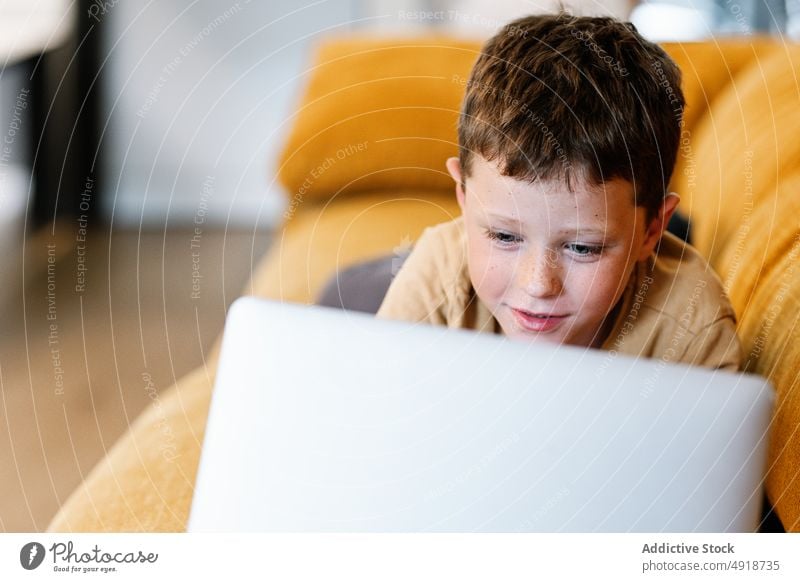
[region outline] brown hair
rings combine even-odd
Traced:
[[[649,220],[657,215],[673,171],[680,139],[682,117],[685,101],[680,86],[680,70],[659,46],[642,38],[632,24],[605,17],[577,17],[563,11],[557,14],[528,16],[509,23],[487,42],[470,75],[459,121],[458,134],[463,177],[470,175],[470,161],[475,154],[497,163],[502,173],[520,180],[562,179],[570,190],[576,176],[597,185],[618,177],[633,183],[637,206],[644,206]]]

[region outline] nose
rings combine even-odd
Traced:
[[[528,295],[538,298],[546,298],[561,295],[563,288],[562,273],[557,251],[550,248],[530,251],[519,263],[517,267],[517,280],[519,285]]]

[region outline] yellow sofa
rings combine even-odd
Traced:
[[[444,169],[444,159],[456,153],[456,119],[466,79],[481,45],[438,36],[411,39],[335,38],[320,44],[307,74],[305,94],[292,120],[293,129],[280,160],[279,178],[290,194],[284,223],[244,293],[290,302],[312,303],[326,281],[339,269],[406,248],[428,226],[458,215],[452,184]],[[687,102],[684,133],[673,186],[682,196],[681,211],[692,219],[695,245],[709,258],[727,286],[740,319],[740,330],[751,371],[771,378],[778,394],[770,451],[767,492],[787,530],[800,531],[800,325],[800,267],[796,267],[800,246],[800,93],[800,47],[761,37],[697,43],[664,45],[683,70]],[[209,362],[161,394],[159,410],[146,410],[62,507],[49,526],[50,531],[183,531],[189,511],[216,364],[216,353]],[[161,455],[159,423],[167,419],[178,447],[169,457]]]

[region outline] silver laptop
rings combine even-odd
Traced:
[[[229,312],[189,523],[188,531],[333,532],[738,532],[758,529],[773,393],[763,378],[625,357],[610,352],[511,340],[502,337],[440,327],[378,320],[366,314],[243,298]]]

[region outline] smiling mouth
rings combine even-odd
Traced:
[[[547,332],[552,331],[559,327],[570,316],[567,314],[536,313],[514,308],[510,308],[519,326],[525,330],[537,332]]]

